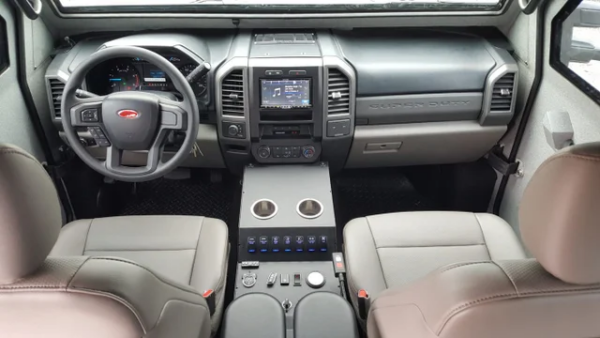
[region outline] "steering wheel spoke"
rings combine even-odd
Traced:
[[[167,99],[161,98],[159,102],[161,113],[160,128],[168,130],[185,130],[187,127],[187,116],[189,115],[186,110],[185,105],[180,102]]]

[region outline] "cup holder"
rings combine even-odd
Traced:
[[[309,198],[300,201],[297,206],[297,211],[299,215],[307,219],[315,219],[321,216],[323,212],[323,206],[320,201],[315,199]]]
[[[262,199],[257,201],[253,204],[251,208],[251,212],[255,218],[263,220],[269,219],[276,215],[278,208],[276,204],[272,201],[267,199]]]

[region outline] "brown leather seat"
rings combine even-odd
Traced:
[[[58,196],[52,181],[36,159],[17,147],[0,145],[0,337],[79,338],[135,338],[146,337],[209,338],[218,321],[212,326],[209,308],[199,288],[224,285],[227,255],[227,228],[222,222],[198,217],[121,218],[78,221],[66,226],[61,234],[62,218]],[[55,257],[46,258],[54,247]]]
[[[520,212],[520,227],[524,243],[536,259],[526,259],[464,262],[441,268],[406,286],[388,289],[380,294],[372,303],[367,324],[369,338],[411,337],[416,338],[446,337],[451,338],[542,337],[546,338],[583,337],[600,337],[600,207],[600,143],[572,147],[550,158],[536,172],[523,196]]]

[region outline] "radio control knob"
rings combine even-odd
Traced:
[[[238,126],[236,125],[230,125],[228,128],[228,134],[231,136],[237,136],[240,130]]]
[[[266,159],[270,157],[271,153],[271,151],[269,147],[267,146],[260,146],[258,149],[257,153],[260,158],[262,159]]]
[[[313,146],[304,146],[306,147],[302,147],[302,154],[305,158],[310,159],[314,157],[316,152],[315,147]]]

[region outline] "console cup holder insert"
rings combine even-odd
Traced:
[[[297,211],[299,215],[307,219],[315,219],[321,216],[324,208],[321,202],[315,199],[309,198],[302,200],[298,203],[297,207]]]
[[[269,219],[273,217],[277,214],[278,208],[276,204],[271,200],[265,199],[262,199],[255,201],[251,208],[251,212],[254,217],[258,219],[264,220]]]

